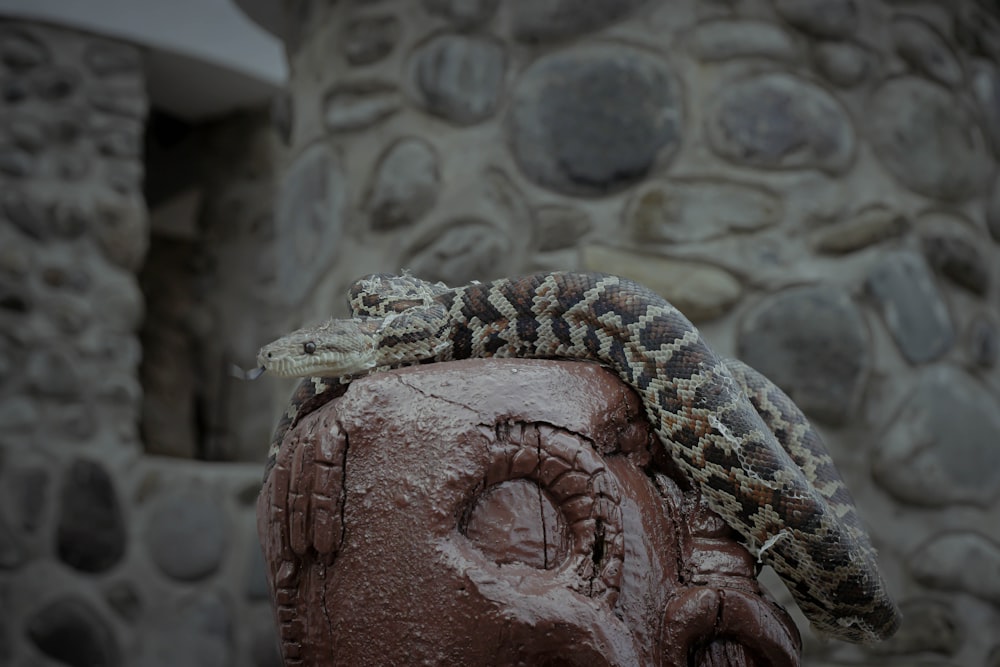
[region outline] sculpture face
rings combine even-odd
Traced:
[[[536,361],[472,361],[385,373],[357,382],[340,401],[305,418],[291,434],[260,498],[259,519],[287,649],[311,664],[556,665],[648,665],[685,663],[691,646],[709,643],[720,628],[772,664],[796,664],[798,636],[788,618],[758,596],[752,561],[718,521],[696,507],[669,478],[647,476],[650,438],[636,397],[608,373],[593,365]]]

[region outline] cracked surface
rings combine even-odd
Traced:
[[[528,360],[477,360],[406,368],[359,379],[340,397],[300,418],[286,436],[258,501],[258,520],[286,665],[430,664],[441,665],[651,665],[688,663],[710,665],[798,665],[799,638],[786,614],[763,597],[755,581],[755,563],[721,520],[702,505],[696,492],[648,469],[658,455],[637,396],[607,371],[594,364]]]

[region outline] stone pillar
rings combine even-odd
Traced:
[[[785,0],[745,2],[529,1],[295,2],[286,34],[292,77],[278,123],[287,143],[286,167],[276,209],[276,292],[299,321],[343,314],[346,284],[362,273],[409,268],[422,277],[454,283],[545,269],[601,270],[636,278],[662,293],[695,321],[720,353],[739,356],[778,382],[820,424],[880,551],[882,567],[908,618],[896,638],[864,655],[905,665],[931,654],[962,664],[981,664],[1000,651],[988,628],[1000,625],[1000,595],[994,574],[1000,563],[1000,387],[996,266],[1000,257],[1000,190],[993,181],[1000,141],[1000,30],[996,15],[977,2],[927,3]],[[862,649],[819,642],[803,629],[808,664],[861,660]]]
[[[140,435],[176,448],[181,437],[164,425],[190,417],[172,405],[156,404],[161,420],[140,426],[143,398],[139,369],[142,352],[137,332],[144,317],[144,299],[137,277],[151,239],[143,190],[143,140],[148,105],[141,48],[73,30],[16,21],[0,23],[0,665],[141,665],[236,664],[269,667],[280,664],[253,514],[271,422],[266,391],[224,399],[222,361],[247,359],[276,329],[254,330],[268,322],[244,268],[263,255],[246,242],[270,235],[271,170],[266,125],[258,120],[205,129],[205,163],[179,165],[184,170],[204,169],[205,203],[206,268],[193,263],[173,280],[188,279],[204,294],[205,308],[183,312],[199,345],[157,349],[172,367],[208,368],[197,380],[211,392],[208,427],[233,424],[221,449],[232,459],[240,456],[233,440],[257,444],[256,463],[221,465],[145,454]],[[149,325],[164,336],[175,323],[164,317]],[[225,418],[237,409],[260,413],[258,418]],[[196,282],[208,275],[212,289]]]
[[[11,22],[0,25],[2,146],[0,150],[0,354],[0,441],[6,481],[0,535],[0,578],[6,608],[25,610],[30,600],[33,607],[23,626],[5,613],[5,631],[23,630],[40,652],[65,661],[80,653],[97,664],[120,665],[122,650],[113,633],[113,619],[93,605],[88,581],[111,571],[127,557],[128,532],[113,463],[140,451],[138,427],[142,394],[136,373],[141,354],[136,332],[143,316],[143,299],[135,276],[148,246],[147,215],[142,193],[142,141],[147,102],[139,52],[133,47],[71,31]],[[17,642],[2,642],[14,655],[0,656],[18,662]],[[51,554],[59,563],[39,558]]]

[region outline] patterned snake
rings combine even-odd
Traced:
[[[819,436],[790,398],[762,375],[738,361],[719,359],[694,326],[666,300],[639,284],[611,275],[554,272],[451,288],[410,277],[376,274],[357,281],[349,292],[354,317],[296,331],[262,348],[257,358],[261,370],[285,377],[304,377],[273,437],[266,467],[270,471],[286,432],[307,412],[341,392],[352,377],[413,363],[482,357],[557,358],[597,361],[613,370],[640,395],[649,420],[678,468],[698,487],[712,509],[742,536],[748,550],[775,570],[818,632],[851,642],[872,643],[892,635],[902,619],[877,569],[876,555],[843,482]]]

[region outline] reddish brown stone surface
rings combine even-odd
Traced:
[[[258,502],[258,520],[287,665],[799,665],[800,638],[788,615],[760,594],[753,560],[721,520],[702,505],[696,492],[658,470],[666,459],[645,422],[637,396],[609,372],[593,364],[526,360],[475,360],[402,369],[357,380],[342,397],[304,418],[289,434]]]

